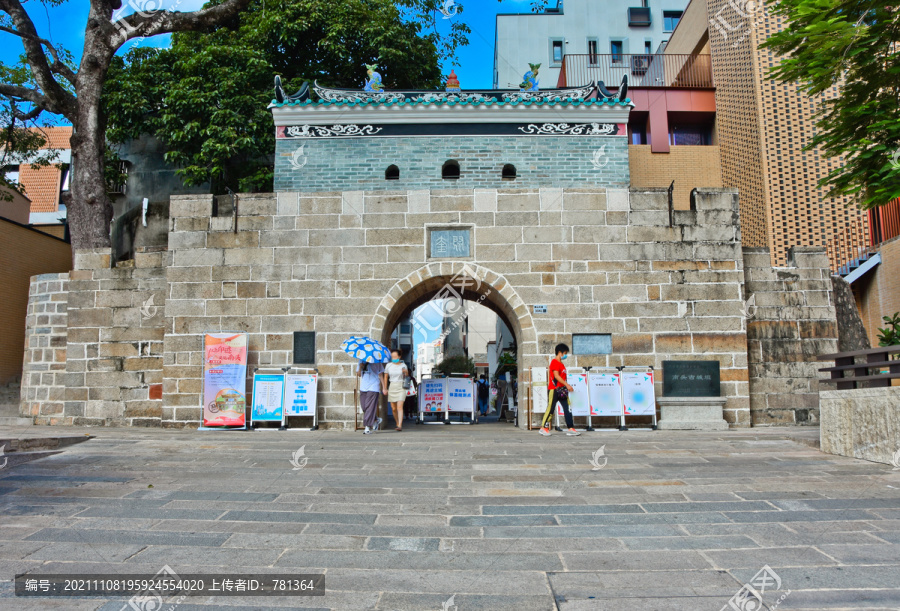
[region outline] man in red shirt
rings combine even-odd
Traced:
[[[559,343],[555,349],[556,356],[551,362],[549,368],[548,393],[548,406],[542,421],[542,426],[539,432],[544,436],[550,436],[549,423],[553,410],[558,403],[562,406],[566,423],[568,436],[577,436],[581,434],[574,428],[573,419],[569,408],[568,393],[574,391],[573,387],[567,382],[566,368],[563,362],[568,356],[569,348],[565,343]]]

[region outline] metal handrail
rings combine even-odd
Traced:
[[[683,54],[647,53],[645,54],[568,54],[564,56],[558,80],[557,87],[579,86],[596,81],[603,81],[607,88],[616,87],[627,74],[630,87],[715,88],[711,65],[711,56],[707,54]]]

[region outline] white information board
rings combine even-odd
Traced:
[[[469,378],[449,378],[444,381],[447,383],[447,406],[449,411],[474,413],[475,407],[475,400],[474,381]]]
[[[590,372],[589,377],[589,387],[592,416],[611,417],[620,417],[624,414],[620,377],[620,373],[602,373]]]
[[[317,400],[317,374],[290,374],[286,376],[285,389],[285,416],[312,416],[316,414]]]
[[[656,411],[653,371],[645,372],[621,372],[624,406],[624,412],[626,416],[640,416],[655,415]]]
[[[532,389],[531,388],[533,409],[532,413],[542,418],[546,412],[548,405],[548,371],[546,367],[533,367],[531,371]],[[500,407],[498,405],[497,409],[499,414]]]
[[[590,406],[590,400],[587,381],[587,375],[583,373],[567,374],[567,380],[574,390],[569,392],[568,398],[570,413],[574,416],[587,416],[591,415]],[[564,414],[561,404],[557,403],[556,407],[558,415],[563,416]]]
[[[425,413],[434,413],[447,411],[447,378],[440,379],[424,379],[419,386],[418,397],[419,411]]]
[[[283,398],[285,378],[284,374],[263,374],[253,373],[253,387],[251,417],[252,421],[281,421],[283,417]]]

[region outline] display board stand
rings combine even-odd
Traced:
[[[651,416],[652,424],[650,428],[632,429],[633,430],[657,430],[656,405],[654,383],[654,372],[653,367],[620,367],[621,387],[623,406],[620,429],[621,431],[630,430],[626,423],[626,417]]]
[[[249,424],[250,430],[284,430],[284,395],[285,375],[288,368],[254,368],[253,373],[252,391]],[[280,422],[280,427],[276,428],[268,427],[258,428],[258,424],[262,422]]]
[[[284,389],[284,415],[281,430],[288,430],[304,432],[318,431],[317,402],[318,368],[311,368],[289,367],[285,368],[286,378]],[[293,418],[312,417],[312,424],[311,428],[299,427],[290,427],[288,419]],[[308,379],[312,375],[312,380]]]
[[[249,424],[250,430],[275,430],[314,431],[318,430],[317,409],[317,384],[318,370],[314,368],[302,368],[287,366],[279,368],[255,368],[253,372],[253,390]],[[287,420],[291,417],[311,417],[313,421],[311,428],[300,427],[291,429]],[[257,427],[260,422],[278,422],[280,427]]]
[[[448,416],[444,423],[449,424],[468,424],[472,425],[477,424],[477,393],[475,387],[475,380],[467,376],[456,374],[452,374],[447,380],[448,384],[447,394],[448,396]],[[453,422],[449,417],[449,412],[459,413],[460,417],[460,422]],[[462,420],[464,413],[470,413],[470,421],[467,423]]]
[[[590,411],[592,418],[602,419],[606,418],[615,419],[615,425],[611,427],[599,427],[588,429],[594,431],[611,431],[616,432],[620,430],[624,411],[623,407],[620,377],[620,369],[616,367],[586,367],[588,378],[588,390],[591,404]]]
[[[590,405],[590,399],[588,394],[587,375],[589,368],[580,368],[574,367],[567,370],[567,381],[575,388],[575,392],[570,392],[569,397],[569,405],[572,416],[574,425],[574,418],[579,417],[585,417],[587,421],[586,428],[575,430],[588,431],[593,431],[591,422]],[[554,406],[555,423],[556,421],[555,429],[561,432],[565,430],[560,423],[560,418],[565,416],[560,407]],[[548,388],[547,392],[549,401],[552,396]]]
[[[435,377],[430,374],[425,374],[422,378],[417,390],[417,413],[416,424],[450,424],[449,419],[449,410],[446,409],[446,378]],[[425,421],[425,414],[439,414],[444,413],[444,418],[431,421]],[[439,400],[440,408],[432,410],[427,410],[426,407],[433,404]]]

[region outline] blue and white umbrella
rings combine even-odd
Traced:
[[[342,343],[341,347],[346,353],[355,358],[368,363],[385,363],[391,361],[391,354],[389,349],[379,342],[367,337],[355,336],[349,338]]]

